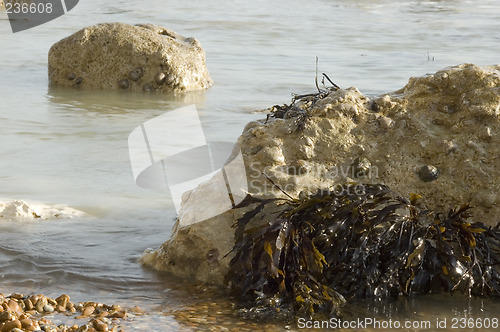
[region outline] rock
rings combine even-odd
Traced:
[[[47,304],[43,306],[43,311],[47,313],[52,313],[54,311],[54,307],[50,306],[52,305]]]
[[[13,300],[9,300],[8,305],[8,306],[12,312],[20,314],[23,310],[22,309],[17,302]]]
[[[65,308],[66,308],[67,303],[71,300],[70,299],[69,295],[65,294],[63,294],[61,295],[55,299],[56,303],[61,306]]]
[[[433,181],[437,179],[439,175],[439,171],[436,166],[430,165],[423,165],[418,171],[418,175],[421,181],[428,182]]]
[[[101,321],[94,319],[90,322],[92,322],[94,327],[96,330],[97,331],[108,331],[108,326],[104,323]]]
[[[1,330],[3,332],[7,332],[12,330],[16,328],[20,329],[22,326],[20,321],[16,319],[9,322],[6,322],[3,326]]]
[[[82,311],[82,315],[85,316],[89,316],[94,313],[95,309],[93,306],[89,306],[85,307]]]
[[[35,325],[32,320],[26,318],[26,319],[19,320],[22,326],[22,328],[28,331],[34,331],[35,329]]]
[[[0,314],[0,323],[7,321],[10,321],[12,318],[12,314],[10,312],[6,311],[5,311]]]
[[[193,38],[186,38],[166,28],[151,24],[140,24],[134,26],[122,23],[105,23],[85,28],[54,44],[49,51],[48,64],[49,82],[51,86],[75,87],[103,89],[127,89],[131,91],[187,91],[205,89],[212,84],[205,62],[205,53],[198,41]]]
[[[248,123],[235,146],[235,151],[241,150],[245,163],[250,192],[261,197],[285,197],[263,174],[263,172],[290,195],[296,197],[302,192],[314,192],[321,188],[334,187],[343,183],[366,184],[384,184],[405,197],[413,193],[423,196],[420,201],[430,209],[445,212],[463,203],[470,202],[476,207],[471,210],[475,220],[490,225],[496,224],[500,209],[498,193],[500,189],[500,161],[498,154],[500,123],[500,66],[479,67],[471,64],[463,64],[420,77],[410,78],[406,86],[395,92],[370,100],[355,88],[332,91],[313,102],[315,97],[306,97],[296,102],[291,111],[295,114]],[[158,249],[145,252],[141,259],[142,263],[183,277],[221,285],[231,258],[230,252],[234,244],[234,223],[247,209],[231,210],[208,220],[189,225],[202,201],[218,195],[208,181],[183,197],[183,204],[171,238]],[[307,165],[307,171],[289,172],[290,167],[296,167],[300,164]],[[220,253],[216,264],[208,253],[216,250]],[[306,110],[309,118],[300,124],[301,112]]]

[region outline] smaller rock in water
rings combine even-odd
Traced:
[[[48,62],[49,82],[51,86],[75,87],[74,80],[79,76],[82,80],[75,86],[80,87],[99,89],[128,89],[132,91],[142,91],[145,84],[156,86],[158,91],[173,91],[177,92],[199,90],[208,88],[213,83],[206,66],[205,53],[198,41],[193,38],[186,38],[166,28],[151,24],[143,24],[134,26],[122,23],[105,23],[85,28],[69,36],[54,44],[49,51]],[[128,78],[128,84],[123,80]]]

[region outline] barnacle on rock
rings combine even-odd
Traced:
[[[236,223],[234,254],[226,280],[234,297],[241,300],[248,300],[251,308],[244,312],[277,312],[310,317],[317,314],[337,315],[345,301],[350,298],[383,297],[406,295],[417,293],[431,293],[459,291],[471,295],[500,296],[500,230],[498,225],[494,228],[471,222],[470,205],[464,205],[445,215],[426,210],[415,205],[417,194],[408,200],[383,185],[362,185],[345,185],[332,191],[324,190],[303,199],[260,199],[249,196],[237,207],[256,205],[253,209],[243,215]],[[259,225],[255,225],[256,218],[268,204],[276,204],[280,210]]]

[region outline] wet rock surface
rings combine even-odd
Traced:
[[[383,184],[407,198],[413,193],[422,196],[421,201],[427,208],[437,211],[447,211],[464,203],[471,203],[474,220],[492,226],[498,222],[499,206],[500,171],[498,155],[500,124],[500,66],[481,67],[470,64],[463,64],[420,77],[410,78],[408,84],[400,90],[370,99],[355,88],[329,90],[299,98],[290,106],[274,108],[274,116],[247,124],[236,144],[244,156],[250,193],[262,197],[285,197],[278,187],[293,197],[314,193],[319,188],[331,188],[343,184]],[[143,255],[142,263],[182,276],[204,281],[222,284],[231,255],[225,256],[234,246],[234,221],[245,213],[245,209],[229,211],[211,219],[186,227],[177,227],[172,237],[159,248]],[[207,257],[207,251],[217,249],[221,257],[215,270]],[[186,217],[182,212],[196,209],[196,202],[186,199],[179,215],[180,219]],[[206,190],[205,197],[211,197],[210,186],[204,185],[196,190]],[[300,165],[301,172],[289,172]]]
[[[205,62],[205,53],[200,44],[196,39],[190,37],[186,38],[169,29],[151,24],[130,25],[122,23],[105,23],[85,28],[54,44],[49,51],[48,62],[49,84],[53,86],[106,89],[116,89],[151,92],[156,91],[188,91],[206,89],[212,84]]]

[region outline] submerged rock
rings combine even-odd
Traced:
[[[85,28],[58,42],[51,47],[48,57],[48,66],[49,82],[51,86],[76,87],[107,89],[126,89],[140,92],[146,84],[156,91],[188,91],[204,89],[208,88],[212,83],[205,61],[205,53],[200,44],[195,38],[186,38],[169,29],[151,24],[130,25],[122,23],[105,23]]]
[[[273,117],[248,123],[236,144],[235,152],[240,148],[245,161],[250,193],[258,197],[285,197],[278,187],[292,197],[307,196],[321,188],[340,189],[344,185],[384,184],[402,196],[409,197],[413,193],[423,197],[419,201],[429,209],[437,211],[448,211],[464,203],[471,203],[474,221],[490,225],[496,225],[500,209],[498,193],[500,188],[500,162],[498,158],[500,123],[500,66],[479,67],[471,64],[463,64],[421,77],[411,78],[406,86],[399,90],[370,100],[355,88],[335,89],[301,97],[290,106],[277,107]],[[144,254],[142,258],[143,263],[181,276],[222,285],[232,256],[228,254],[234,246],[235,229],[231,227],[248,209],[234,209],[206,221],[183,227],[183,218],[190,218],[199,202],[186,195],[176,228],[171,238],[158,249]],[[215,196],[209,184],[204,184],[195,190],[207,199]],[[216,249],[220,255],[216,265],[207,253]],[[291,172],[299,164],[301,171]]]

